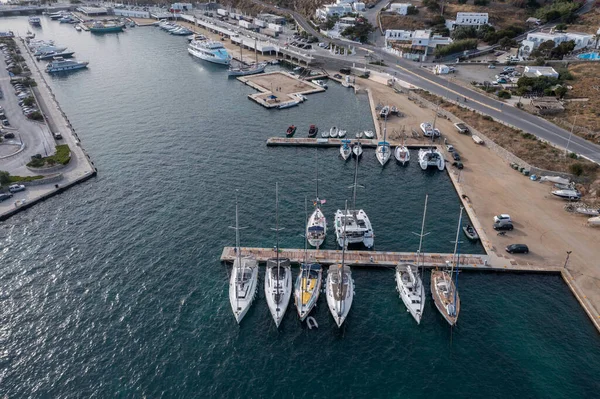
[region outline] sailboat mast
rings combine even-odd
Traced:
[[[316,162],[315,160],[316,166],[316,196],[317,208],[319,205],[319,179],[318,160],[318,150],[316,150]]]
[[[387,113],[384,118],[384,137],[383,142],[386,142],[387,123]]]
[[[462,218],[462,214],[464,209],[461,205],[459,219],[457,228],[455,240],[455,244],[452,261],[453,261],[451,269],[451,276],[454,271],[454,267],[456,263],[456,256],[458,247],[459,239],[459,235],[461,226]]]
[[[457,239],[455,245],[455,250],[456,262],[455,260],[456,269],[455,284],[453,300],[454,308],[456,309],[457,298],[458,286],[458,275],[459,271],[458,269],[459,257],[460,257],[458,249],[459,249],[458,232],[457,233]],[[459,230],[461,226],[462,216],[462,214],[464,209],[465,208],[461,206],[459,220]]]
[[[353,186],[353,211],[355,215],[356,213],[356,199],[357,183],[358,163],[358,157],[354,157],[356,158],[355,165],[354,183]],[[346,214],[347,212],[347,206],[346,208]]]
[[[279,235],[278,214],[278,184],[276,181],[276,251],[277,273],[277,277],[278,281],[277,288],[277,294],[279,294],[279,286],[280,272],[279,251]]]
[[[346,239],[346,220],[344,220],[343,231],[343,236],[342,257],[342,261],[339,267],[338,268],[339,274],[338,295],[341,301],[343,290],[343,269],[345,261]],[[347,203],[348,202],[346,199],[345,204],[345,214],[347,215],[348,208]]]
[[[238,204],[237,189],[236,192],[236,217],[235,215],[236,221],[236,229],[235,227],[236,233],[236,253],[238,260],[238,270],[241,263],[240,239],[239,230],[239,225],[238,208]]]
[[[307,251],[308,235],[306,231],[305,235],[304,246],[304,263],[301,270],[300,281],[302,295],[306,292],[307,280],[303,281],[303,278],[308,280],[308,274],[309,272],[307,262]],[[305,195],[305,220],[308,224],[308,213],[307,198]],[[302,299],[299,302],[301,309],[302,307]]]
[[[424,262],[424,257],[422,254],[422,244],[424,233],[424,227],[427,209],[428,198],[428,194],[426,194],[424,210],[423,215],[421,230],[420,237],[418,253],[418,256],[421,256],[423,261],[420,266],[422,266]],[[417,258],[417,262],[420,261]],[[419,264],[418,262],[417,267]]]

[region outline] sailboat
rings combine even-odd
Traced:
[[[394,155],[396,160],[404,166],[406,163],[410,161],[410,153],[404,142],[405,137],[403,133],[403,140],[402,145],[400,145],[395,148]]]
[[[377,146],[376,153],[377,159],[383,167],[388,161],[390,157],[391,153],[390,144],[386,140],[386,132],[387,116],[386,114],[384,125],[384,136],[383,141],[379,142]]]
[[[341,141],[340,152],[341,158],[342,156],[343,160],[347,160],[350,156],[352,154],[352,150],[350,146],[350,140],[346,139],[342,140]]]
[[[449,271],[445,270],[434,270],[431,274],[431,290],[434,302],[438,310],[450,325],[453,326],[456,324],[460,310],[460,300],[457,289],[458,275],[458,261],[457,254],[459,241],[458,240],[461,227],[463,207],[461,207],[458,225],[456,235],[455,245],[452,265]],[[456,282],[453,281],[453,275],[456,267]]]
[[[335,220],[334,224],[338,246],[343,247],[344,243],[349,244],[363,243],[366,248],[372,248],[374,244],[374,235],[371,223],[366,213],[363,209],[356,209],[356,191],[359,186],[357,182],[358,166],[358,158],[356,158],[353,190],[353,210],[337,210],[335,216]]]
[[[361,143],[358,140],[352,147],[352,151],[355,157],[359,157],[362,155],[363,151]]]
[[[243,76],[255,74],[262,73],[266,67],[267,63],[258,63],[257,42],[255,38],[255,60],[254,64],[249,65],[245,65],[243,61],[243,38],[240,42],[240,62],[239,66],[230,65],[228,72],[228,76]]]
[[[229,296],[232,309],[237,322],[239,324],[252,304],[256,294],[258,277],[258,265],[256,260],[250,256],[242,257],[240,245],[238,206],[237,193],[236,195],[236,258],[234,262],[229,284]]]
[[[309,263],[307,256],[307,243],[308,239],[305,239],[304,260],[301,266],[300,273],[297,278],[295,286],[294,299],[300,321],[304,321],[314,307],[317,303],[320,294],[322,282],[322,269],[320,264],[316,263]],[[305,198],[305,218],[307,215],[307,201]]]
[[[425,296],[425,289],[421,278],[422,272],[419,271],[419,257],[422,256],[422,245],[423,237],[429,233],[424,234],[424,227],[427,208],[428,196],[426,194],[425,203],[420,236],[419,247],[417,254],[417,265],[413,264],[401,263],[396,266],[396,276],[397,290],[407,309],[411,314],[419,325],[423,314],[426,297]]]
[[[328,306],[333,317],[338,327],[343,324],[350,310],[352,304],[354,293],[354,283],[351,272],[351,268],[345,264],[345,253],[347,244],[346,239],[346,224],[344,224],[342,235],[342,263],[329,266],[326,283],[326,293]],[[347,202],[346,200],[345,212],[348,213]]]
[[[326,232],[327,226],[326,219],[320,208],[321,203],[322,205],[326,201],[319,198],[319,190],[318,157],[316,158],[316,198],[314,202],[315,209],[308,220],[308,223],[306,229],[306,237],[311,246],[316,247],[318,250],[323,243],[326,237]]]
[[[292,291],[292,273],[289,259],[279,257],[279,238],[278,211],[278,185],[276,182],[276,226],[274,230],[276,231],[276,257],[268,259],[265,274],[265,295],[269,309],[277,327],[279,326],[287,309],[290,299]]]

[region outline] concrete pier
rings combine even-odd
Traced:
[[[303,101],[299,97],[306,95],[325,91],[325,89],[309,81],[301,80],[290,74],[282,71],[275,71],[266,73],[248,76],[238,77],[238,80],[260,92],[248,95],[250,99],[267,108],[284,108]]]

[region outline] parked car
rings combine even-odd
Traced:
[[[489,64],[487,68],[490,69],[494,69],[497,67],[493,64]]]
[[[494,223],[493,227],[495,230],[502,231],[510,231],[514,229],[514,227],[512,223],[510,222],[506,222],[500,221],[502,222],[498,222]]]
[[[510,215],[506,214],[501,214],[494,216],[494,222],[496,223],[502,221],[512,222]]]
[[[11,139],[15,138],[15,134],[13,133],[6,133],[5,135],[4,133],[4,138],[7,139]]]
[[[458,169],[463,169],[464,166],[462,162],[458,161],[456,161],[451,164],[454,166]]]
[[[10,126],[10,124],[8,120],[9,119],[4,119],[3,121],[2,119],[2,124],[5,126]]]
[[[460,161],[461,159],[460,155],[456,152],[452,152],[452,156],[455,161]]]
[[[454,152],[455,150],[453,146],[454,145],[448,144],[446,144],[446,150],[449,152]]]
[[[10,198],[13,196],[12,193],[0,193],[0,202]]]
[[[19,191],[23,191],[27,188],[24,185],[20,184],[13,184],[9,186],[9,191],[12,193],[21,192]]]
[[[524,244],[510,244],[512,245],[508,245],[505,249],[508,253],[520,253],[527,254],[529,251],[528,246]]]

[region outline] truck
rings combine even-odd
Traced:
[[[256,17],[253,21],[254,25],[259,26],[257,27],[265,28],[267,25],[268,24],[264,21],[257,18]]]
[[[283,26],[273,23],[269,23],[268,26],[268,28],[273,30],[274,31],[278,33],[282,33],[283,31]]]
[[[224,9],[218,9],[217,12],[218,15],[226,17],[228,16],[228,11]]]
[[[464,134],[468,134],[469,133],[469,129],[467,125],[463,123],[455,123],[454,125],[459,132],[460,133]]]
[[[276,38],[278,37],[278,32],[275,31],[271,29],[265,28],[264,28],[260,30],[260,34],[261,32],[262,34]]]
[[[247,29],[253,29],[254,27],[254,25],[250,22],[243,20],[239,20],[239,26],[244,28]]]

